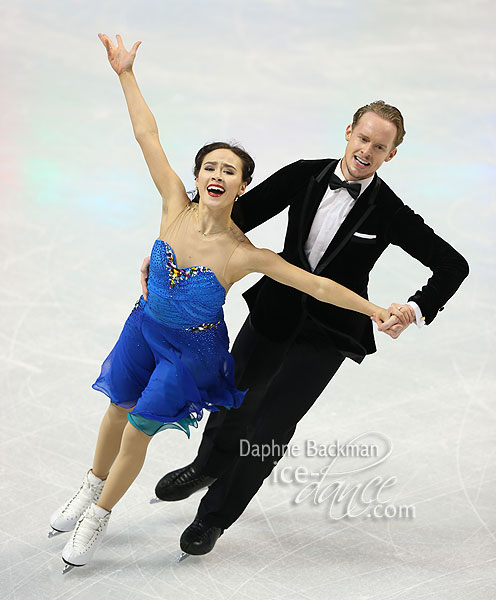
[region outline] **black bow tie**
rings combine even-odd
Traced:
[[[341,188],[345,188],[353,199],[357,199],[361,191],[361,184],[356,182],[354,183],[350,183],[342,180],[334,174],[330,177],[329,185],[330,189],[334,190]]]

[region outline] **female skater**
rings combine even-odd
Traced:
[[[107,395],[111,401],[100,427],[92,468],[87,472],[80,490],[51,516],[52,534],[74,530],[62,553],[66,569],[87,564],[103,536],[112,510],[140,472],[149,442],[156,433],[166,428],[179,428],[189,435],[189,426],[195,426],[205,410],[239,407],[245,394],[234,387],[234,368],[222,307],[230,286],[251,272],[261,273],[323,301],[368,315],[376,314],[383,322],[393,313],[406,325],[414,319],[413,310],[406,306],[402,312],[392,307],[387,311],[334,282],[289,264],[271,250],[255,248],[230,219],[233,203],[251,181],[254,165],[250,156],[241,148],[221,142],[204,146],[196,155],[194,171],[199,202],[191,202],[180,179],[170,166],[159,141],[156,123],[139,90],[132,69],[139,41],[127,52],[118,34],[116,47],[106,35],[98,34],[106,48],[110,64],[119,77],[125,96],[135,136],[141,148],[153,179],[162,197],[162,214],[159,237],[152,247],[147,300],[141,297],[127,320],[116,344],[103,364],[100,375],[93,387]]]

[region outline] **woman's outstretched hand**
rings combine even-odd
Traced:
[[[389,314],[387,310],[381,307],[378,307],[378,309],[371,317],[371,319],[376,320],[372,317],[376,317],[378,321],[382,323],[386,322],[389,318]]]
[[[135,43],[130,51],[126,50],[123,44],[121,36],[118,33],[116,36],[118,45],[116,47],[111,39],[105,34],[98,33],[98,36],[107,50],[107,54],[109,62],[114,71],[119,75],[126,71],[132,70],[132,67],[136,54],[138,48],[142,41],[135,42]]]

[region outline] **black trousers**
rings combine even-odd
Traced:
[[[284,453],[284,446],[288,444],[294,434],[297,424],[310,408],[342,364],[344,358],[318,325],[307,318],[297,335],[287,342],[274,342],[266,338],[254,329],[248,316],[234,343],[232,351],[235,361],[236,386],[240,389],[250,388],[240,408],[211,413],[207,423],[194,465],[217,479],[211,486],[201,501],[198,512],[199,517],[225,529],[237,520]],[[243,456],[240,450],[240,442],[249,439],[251,449],[267,444],[275,450],[264,458],[253,456],[253,452]]]

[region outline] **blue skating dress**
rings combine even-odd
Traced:
[[[189,435],[189,426],[197,427],[197,422],[202,418],[203,410],[216,411],[219,407],[236,408],[240,406],[245,393],[235,388],[234,381],[234,361],[229,351],[229,341],[223,313],[226,292],[212,270],[204,265],[178,269],[174,249],[166,242],[158,238],[152,247],[148,284],[148,299],[140,298],[127,320],[116,344],[102,365],[101,374],[92,387],[108,396],[112,402],[124,408],[135,408],[127,415],[132,424],[150,436],[165,428],[177,428]]]

